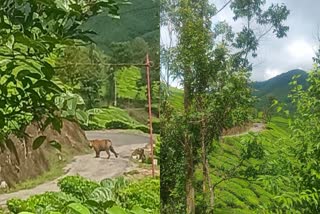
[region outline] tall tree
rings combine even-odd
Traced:
[[[252,67],[249,61],[249,55],[255,58],[259,40],[271,30],[279,38],[285,36],[288,29],[283,23],[289,13],[284,5],[272,5],[264,11],[265,0],[254,0],[246,1],[240,0],[230,1],[219,10],[215,5],[209,4],[207,0],[197,1],[187,0],[175,1],[169,1],[170,6],[163,7],[171,10],[164,12],[169,20],[173,23],[177,41],[175,61],[177,70],[174,71],[180,76],[183,82],[184,92],[184,110],[183,115],[185,124],[179,128],[183,129],[175,139],[183,139],[185,169],[186,213],[196,213],[195,199],[194,170],[199,162],[202,166],[203,181],[202,190],[203,198],[208,198],[210,206],[203,212],[212,213],[214,200],[213,187],[210,180],[207,156],[212,150],[212,141],[220,139],[223,129],[247,119],[247,108],[251,103],[249,83],[250,71]],[[234,20],[240,19],[245,21],[242,30],[236,33],[232,32],[232,28],[224,22],[215,23],[212,31],[212,24],[209,20],[229,5],[234,14]],[[262,34],[258,34],[252,29],[257,29],[257,26],[262,26],[265,30]],[[166,142],[162,140],[164,148]]]

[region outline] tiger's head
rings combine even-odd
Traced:
[[[89,141],[89,147],[92,148],[93,146],[92,141]]]

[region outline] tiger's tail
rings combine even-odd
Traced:
[[[117,153],[116,152],[113,147],[114,146],[110,145],[110,151],[115,154],[115,156],[117,159],[119,154]]]

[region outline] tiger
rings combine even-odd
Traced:
[[[89,147],[94,149],[96,153],[96,156],[94,157],[99,158],[100,156],[100,152],[102,151],[106,151],[107,155],[108,155],[107,159],[111,158],[110,157],[110,151],[114,154],[117,159],[119,154],[114,150],[114,149],[112,145],[112,141],[109,139],[100,139],[102,140],[97,139],[95,140],[90,141]]]

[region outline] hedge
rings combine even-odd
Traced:
[[[105,128],[110,129],[134,129],[141,130],[143,132],[147,133],[149,132],[149,128],[147,126],[141,125],[132,124],[119,120],[113,120],[105,123]]]

